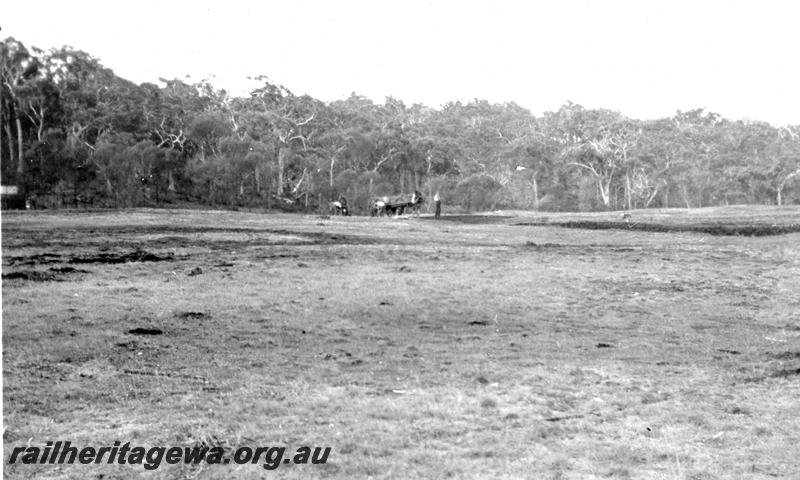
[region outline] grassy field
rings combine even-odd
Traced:
[[[488,215],[398,219],[202,211],[137,210],[120,212],[6,212],[2,213],[4,461],[14,447],[62,440],[91,447],[122,441],[138,445],[301,446],[332,446],[327,465],[282,466],[269,472],[258,465],[193,466],[167,465],[152,471],[130,465],[5,465],[6,478],[312,478],[747,479],[800,478],[800,233],[759,236],[712,235],[701,231],[647,232],[619,224],[620,214],[545,214],[500,211]],[[790,231],[800,224],[800,208],[732,207],[720,209],[633,212],[631,223],[685,226],[722,225],[784,227]],[[563,228],[576,222],[617,222],[609,229]]]

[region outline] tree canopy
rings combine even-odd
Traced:
[[[258,77],[261,85],[245,97],[235,97],[205,81],[191,84],[177,79],[138,85],[119,77],[88,53],[66,47],[43,52],[9,37],[0,44],[0,165],[4,184],[19,184],[38,207],[80,206],[111,207],[153,206],[188,203],[230,207],[253,206],[314,211],[342,194],[348,198],[353,212],[366,213],[369,197],[421,190],[429,199],[438,191],[448,204],[471,210],[503,208],[558,210],[627,209],[657,207],[700,207],[733,203],[800,204],[800,126],[775,126],[762,122],[725,119],[703,109],[680,111],[668,119],[636,120],[606,109],[589,109],[570,103],[537,117],[515,103],[493,104],[483,100],[449,103],[437,109],[388,97],[382,105],[355,93],[346,99],[327,103]]]

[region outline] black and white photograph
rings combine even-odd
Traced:
[[[19,1],[0,2],[0,242],[2,250],[2,455],[0,477],[11,479],[320,479],[735,480],[800,479],[800,4],[787,0],[585,0],[541,1],[437,0]]]

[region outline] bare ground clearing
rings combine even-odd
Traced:
[[[269,473],[257,465],[204,467],[168,466],[147,473],[139,467],[98,465],[69,467],[6,465],[7,478],[291,478],[599,478],[684,479],[797,478],[800,462],[800,234],[744,236],[562,228],[551,223],[619,221],[619,214],[535,214],[511,212],[449,220],[349,218],[197,211],[138,210],[126,212],[4,213],[2,220],[3,273],[4,449],[62,439],[85,445],[112,444],[116,439],[142,445],[193,445],[204,441],[229,446],[332,445],[331,461],[325,466],[282,467]],[[633,212],[633,221],[682,226],[722,225],[791,226],[800,222],[800,209],[736,207],[725,209]]]

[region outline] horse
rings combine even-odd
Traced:
[[[409,208],[414,212],[416,216],[419,216],[421,207],[424,202],[424,198],[421,193],[416,189],[412,195],[410,204],[405,206]]]
[[[350,216],[348,207],[345,199],[341,198],[340,200],[329,202],[329,207],[330,215],[334,216],[339,215],[346,216]]]
[[[382,216],[387,214],[386,202],[388,201],[387,197],[380,198],[373,198],[370,202],[369,210],[371,216]]]

